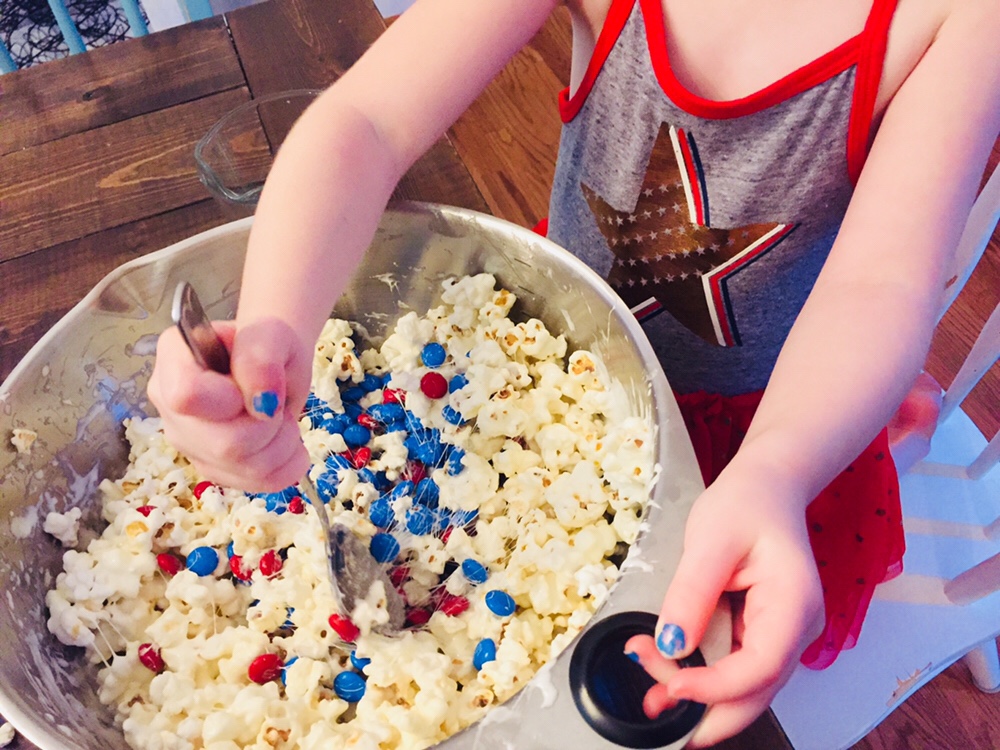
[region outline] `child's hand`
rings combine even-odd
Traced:
[[[263,320],[236,331],[235,324],[218,322],[213,324],[231,354],[231,376],[201,369],[192,357],[177,328],[171,328],[159,337],[155,367],[148,388],[148,395],[161,414],[166,437],[208,480],[249,491],[275,491],[299,482],[310,463],[300,435],[298,420],[308,392],[311,374],[311,352],[287,325],[277,320]]]
[[[777,691],[789,678],[806,646],[819,634],[823,609],[821,588],[806,530],[802,501],[766,482],[755,482],[732,466],[694,504],[686,527],[684,552],[676,575],[668,590],[654,636],[635,636],[625,647],[659,683],[649,690],[643,703],[647,716],[654,717],[681,698],[709,704],[709,711],[692,739],[691,747],[707,747],[741,731],[767,708]],[[733,593],[733,652],[710,667],[679,669],[665,656],[677,658],[689,655],[700,642],[723,591]]]

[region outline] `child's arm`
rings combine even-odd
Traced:
[[[1000,17],[993,2],[961,2],[890,103],[831,254],[782,351],[750,431],[734,461],[696,503],[687,527],[683,560],[665,601],[660,623],[678,624],[688,637],[678,656],[690,651],[698,642],[723,590],[747,590],[742,648],[710,669],[684,670],[647,698],[653,712],[672,695],[714,704],[696,739],[701,746],[738,732],[766,708],[813,636],[822,601],[804,522],[804,507],[870,443],[895,410],[923,365],[953,254],[990,151],[1000,129]],[[654,675],[658,667],[651,639],[629,644]]]
[[[294,126],[281,149],[262,192],[250,238],[235,329],[224,332],[232,349],[233,378],[198,371],[174,329],[163,335],[149,393],[162,414],[168,438],[212,480],[250,489],[278,489],[296,482],[309,464],[298,434],[297,419],[308,391],[313,345],[334,304],[361,261],[394,188],[409,166],[439,138],[499,71],[541,26],[559,0],[420,0],[402,15],[340,80],[323,93]]]

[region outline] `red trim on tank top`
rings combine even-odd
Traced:
[[[595,44],[595,48],[583,78],[576,92],[570,97],[568,86],[559,93],[558,101],[561,119],[565,123],[570,122],[579,112],[586,100],[608,56],[616,43],[621,32],[631,13],[636,0],[613,0],[607,16]]]
[[[849,176],[852,183],[856,185],[869,151],[874,109],[882,73],[890,25],[898,0],[876,0],[865,27],[859,57],[847,137],[847,160]]]
[[[661,0],[638,0],[644,17],[651,63],[663,91],[672,102],[692,115],[709,119],[727,119],[743,116],[766,109],[825,81],[859,63],[849,131],[848,156],[852,178],[855,182],[866,155],[874,102],[880,80],[888,30],[897,0],[875,0],[863,30],[837,47],[764,88],[743,98],[726,101],[710,100],[690,92],[677,79],[670,64],[666,41],[666,30]],[[580,87],[571,97],[567,88],[559,93],[559,107],[562,121],[567,124],[579,113],[637,0],[613,0]]]
[[[724,101],[709,100],[689,91],[676,77],[670,63],[666,40],[666,29],[661,0],[639,0],[645,22],[648,44],[653,68],[664,92],[673,103],[694,116],[710,119],[728,119],[749,115],[776,105],[825,81],[846,70],[856,62],[871,20],[871,12],[864,30],[827,53],[795,70],[768,86],[742,98]],[[881,0],[875,0],[873,11],[882,4]]]

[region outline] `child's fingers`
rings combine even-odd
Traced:
[[[760,694],[738,702],[710,706],[686,748],[707,748],[735,735],[750,725],[758,716],[764,712],[773,698],[773,694]]]
[[[810,592],[811,585],[804,577],[791,572],[789,578],[756,583],[747,594],[742,648],[725,657],[709,668],[682,670],[670,683],[670,696],[711,704],[744,700],[762,692],[774,691],[787,680],[804,645],[804,638],[811,632],[817,611]]]
[[[312,366],[311,350],[301,345],[295,332],[284,322],[269,319],[256,322],[240,329],[235,335],[232,352],[232,374],[244,395],[247,412],[253,417],[263,420],[271,419],[282,410],[293,412],[296,419],[308,393]]]
[[[164,332],[158,339],[156,364],[147,389],[148,395],[161,414],[173,413],[195,417],[214,422],[224,422],[235,418],[243,412],[243,396],[235,382],[227,376],[204,370],[196,363],[177,328],[173,327]]]
[[[657,648],[653,637],[648,635],[635,635],[625,643],[625,653],[632,659],[641,665],[649,675],[659,683],[665,684],[680,671],[680,667],[676,661],[664,657]]]
[[[224,486],[228,486],[254,492],[275,492],[298,483],[309,467],[310,460],[301,439],[297,424],[286,419],[272,441],[259,452],[246,455],[244,459],[237,461],[231,459],[220,461],[212,456],[201,459],[193,458],[192,462],[205,478]]]
[[[667,591],[654,635],[657,647],[664,656],[675,659],[688,656],[698,645],[716,608],[717,604],[742,556],[736,545],[722,542],[714,536],[708,539],[701,538],[695,543],[686,545],[676,573]]]

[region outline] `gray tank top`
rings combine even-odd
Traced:
[[[581,258],[604,276],[637,316],[659,357],[672,387],[680,394],[702,390],[731,396],[764,389],[781,347],[826,258],[841,223],[866,152],[888,28],[896,0],[876,0],[863,33],[761,91],[740,100],[713,103],[686,91],[670,71],[661,0],[614,0],[580,88],[571,98],[566,90],[559,99],[563,128],[550,207],[548,236]]]

